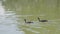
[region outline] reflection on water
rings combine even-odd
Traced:
[[[22,31],[18,31],[17,24],[17,20],[15,19],[17,19],[14,12],[12,11],[5,11],[2,5],[1,0],[0,3],[0,34],[24,34],[24,32]]]
[[[0,15],[4,15],[4,11],[3,6],[1,6],[2,5],[1,2],[0,0],[0,3]]]

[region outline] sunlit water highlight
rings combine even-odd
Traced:
[[[15,13],[9,13],[14,11],[5,11],[5,10],[2,5],[1,0],[0,2],[0,34],[24,34],[24,32],[22,31],[18,31],[17,24],[16,18],[17,19],[15,15]]]

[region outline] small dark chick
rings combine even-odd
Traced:
[[[48,22],[48,20],[40,20],[39,16],[38,18],[39,22]]]
[[[28,21],[27,23],[26,19],[24,19],[25,23],[29,24],[32,23],[34,22]]]

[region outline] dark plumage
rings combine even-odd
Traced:
[[[48,20],[40,20],[39,16],[38,18],[39,22],[48,22]]]
[[[28,22],[25,20],[27,19],[24,19],[25,23],[30,23],[28,24],[32,23],[34,23],[30,21]]]

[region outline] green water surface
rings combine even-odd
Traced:
[[[14,11],[16,13],[18,20],[17,19],[18,23],[21,23],[16,26],[21,29],[23,30],[21,31],[23,31],[27,34],[60,34],[60,0],[7,0],[5,1],[4,1],[2,5],[5,6],[5,10],[8,11]],[[38,17],[42,18],[40,19],[46,19],[50,21],[44,23],[40,22],[42,23],[38,22],[37,16]],[[22,25],[23,22],[24,24],[24,19],[27,19],[27,21],[34,21],[35,25],[34,24],[30,25],[32,24],[26,24]],[[41,28],[36,28],[39,27]],[[32,30],[27,30],[30,29]],[[37,22],[36,23],[36,21],[37,21]],[[39,24],[36,24],[37,23]],[[20,24],[21,24],[21,25],[20,26]]]

